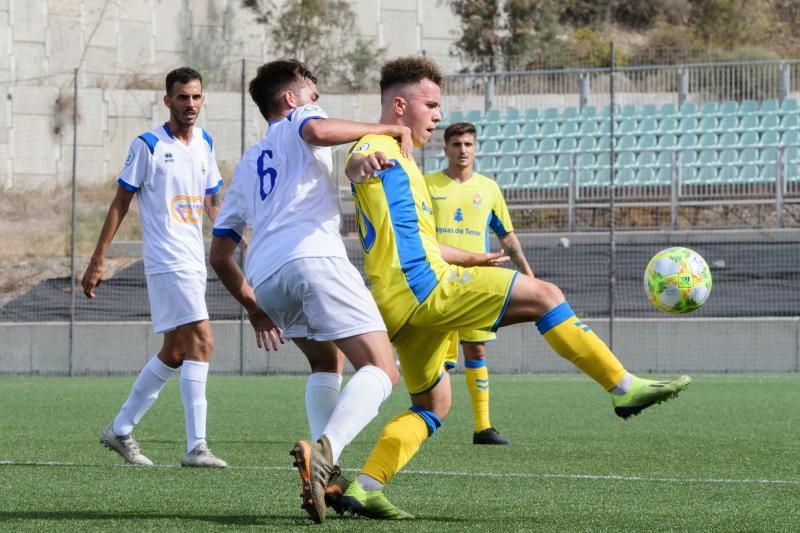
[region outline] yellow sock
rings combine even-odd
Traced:
[[[465,374],[467,386],[471,399],[472,409],[474,421],[474,431],[479,432],[491,427],[489,415],[489,375],[485,360],[481,359],[474,361],[465,360]]]
[[[361,473],[371,477],[385,485],[410,460],[420,447],[423,441],[441,425],[441,420],[433,413],[413,405],[410,410],[399,415],[390,421],[385,427],[376,445],[364,466]]]
[[[552,309],[537,321],[537,327],[545,339],[558,354],[571,362],[577,367],[601,385],[605,390],[609,390],[618,384],[625,376],[626,371],[620,362],[603,341],[587,326],[578,319],[567,303],[564,302]]]

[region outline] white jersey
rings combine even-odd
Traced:
[[[212,139],[203,128],[194,128],[191,142],[187,145],[176,139],[165,125],[142,134],[132,142],[124,168],[119,176],[118,183],[127,190],[137,193],[143,236],[143,255],[146,275],[187,270],[206,271],[205,253],[202,231],[204,195],[216,193],[223,184],[216,162]]]
[[[327,118],[327,114],[314,104],[294,109],[284,120],[271,123],[265,136],[245,152],[234,173],[234,177],[214,226],[213,235],[226,236],[238,242],[247,226],[253,226],[252,241],[249,245],[245,267],[245,274],[251,286],[255,288],[287,262],[304,257],[348,257],[339,231],[340,221],[336,191],[330,179],[332,161],[331,148],[311,146],[302,139],[302,128],[307,120]]]

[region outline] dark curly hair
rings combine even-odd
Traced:
[[[467,134],[471,134],[477,139],[477,132],[476,128],[472,123],[466,122],[456,122],[447,127],[444,132],[444,140],[446,146],[451,137]]]
[[[203,81],[200,73],[189,67],[181,67],[171,71],[167,74],[165,82],[167,95],[171,95],[172,89],[175,83],[179,82],[180,83],[185,84],[193,80],[199,80],[202,86]]]
[[[382,66],[381,73],[380,86],[381,94],[394,87],[408,85],[419,82],[427,78],[437,85],[441,86],[443,79],[443,75],[438,65],[431,59],[424,57],[408,56],[389,61]]]
[[[280,110],[279,100],[282,93],[297,83],[307,79],[315,83],[318,79],[310,72],[305,64],[295,59],[282,59],[267,63],[259,67],[256,75],[249,84],[249,94],[258,107],[263,117],[267,119]]]

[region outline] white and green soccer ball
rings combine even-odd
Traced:
[[[712,280],[710,270],[704,258],[691,249],[680,247],[672,247],[659,252],[649,261],[644,274],[644,289],[650,302],[658,309],[667,313],[680,314],[694,311],[704,304],[708,298],[712,287]]]

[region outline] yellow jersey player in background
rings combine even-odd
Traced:
[[[477,149],[477,133],[474,125],[465,121],[449,125],[444,132],[444,152],[448,159],[448,168],[424,175],[432,201],[438,241],[453,247],[474,252],[490,251],[490,231],[497,235],[501,246],[520,273],[533,277],[533,272],[526,259],[519,241],[514,233],[509,213],[501,190],[495,181],[474,171],[474,161]],[[493,331],[464,330],[457,332],[464,356],[465,376],[471,400],[474,424],[473,444],[484,445],[504,445],[512,443],[497,431],[490,422],[489,409],[490,386],[488,367],[486,361],[486,343],[495,340],[496,336]],[[445,362],[445,368],[452,369],[457,365],[458,345]]]
[[[537,330],[554,350],[608,391],[615,413],[624,419],[675,396],[692,381],[687,375],[672,381],[657,382],[632,376],[598,336],[574,314],[560,289],[551,283],[499,267],[459,267],[451,248],[438,246],[431,198],[422,174],[414,161],[404,157],[397,142],[389,136],[369,135],[357,142],[347,163],[346,174],[352,180],[366,273],[370,276],[373,293],[399,358],[403,376],[411,397],[412,407],[387,423],[358,477],[349,485],[341,502],[345,510],[377,519],[406,519],[414,517],[391,504],[383,492],[384,487],[441,425],[451,406],[450,377],[443,367],[456,331],[468,329],[491,330],[510,324],[536,322]],[[439,119],[443,77],[436,63],[425,57],[405,57],[388,62],[381,68],[381,123],[409,126],[416,147],[428,143]]]

